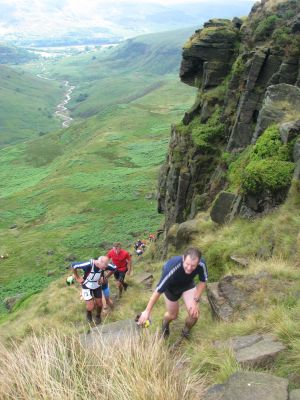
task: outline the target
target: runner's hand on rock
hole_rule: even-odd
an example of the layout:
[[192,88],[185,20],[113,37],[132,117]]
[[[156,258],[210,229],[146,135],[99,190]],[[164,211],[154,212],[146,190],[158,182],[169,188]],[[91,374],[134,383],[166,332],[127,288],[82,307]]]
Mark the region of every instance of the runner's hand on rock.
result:
[[149,320],[150,313],[146,310],[142,312],[140,317],[138,321],[138,325],[142,325],[146,323],[147,320]]

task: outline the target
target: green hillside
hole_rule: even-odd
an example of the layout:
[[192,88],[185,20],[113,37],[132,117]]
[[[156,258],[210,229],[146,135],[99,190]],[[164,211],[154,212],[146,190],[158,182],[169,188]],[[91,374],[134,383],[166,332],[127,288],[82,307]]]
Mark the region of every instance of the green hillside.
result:
[[23,141],[30,138],[36,137],[45,133],[52,131],[60,126],[60,122],[54,117],[54,112],[59,100],[63,95],[64,90],[58,82],[42,79],[20,69],[16,69],[0,64],[0,147],[11,143]]
[[64,59],[48,63],[45,68],[50,75],[59,81],[68,80],[71,84],[76,86],[69,106],[73,117],[83,119],[90,116],[107,112],[111,107],[117,104],[126,104],[142,97],[168,82],[169,78],[173,79],[178,76],[181,56],[181,49],[185,39],[194,29],[188,29],[157,34],[146,35],[131,39],[116,47],[105,50],[101,50],[85,53],[79,56],[71,56]]
[[[160,226],[162,219],[156,210],[156,189],[158,170],[165,156],[169,138],[170,124],[181,117],[183,111],[193,103],[194,90],[181,84],[176,74],[161,75],[157,74],[148,75],[135,71],[134,66],[126,75],[123,68],[111,70],[111,79],[108,66],[101,68],[107,75],[107,79],[101,79],[101,71],[91,68],[91,55],[78,56],[46,65],[49,78],[54,67],[57,80],[70,79],[71,84],[81,85],[80,75],[85,83],[94,73],[90,86],[91,98],[84,102],[86,113],[99,113],[80,122],[75,121],[70,128],[57,131],[29,142],[5,148],[0,151],[0,210],[0,253],[10,255],[0,263],[4,267],[1,276],[1,313],[5,313],[3,299],[18,294],[26,296],[40,290],[52,280],[62,275],[69,263],[64,260],[73,253],[78,260],[98,255],[110,246],[113,241],[120,240],[129,248],[138,235],[146,235]],[[130,92],[140,94],[129,99]],[[76,67],[70,73],[70,63]],[[122,74],[122,79],[118,80],[113,78]],[[140,74],[140,80],[136,81],[136,75]],[[22,266],[22,274],[19,269],[15,265]],[[38,67],[30,65],[31,70]],[[78,106],[77,114],[82,109]],[[66,75],[67,69],[71,75]]]

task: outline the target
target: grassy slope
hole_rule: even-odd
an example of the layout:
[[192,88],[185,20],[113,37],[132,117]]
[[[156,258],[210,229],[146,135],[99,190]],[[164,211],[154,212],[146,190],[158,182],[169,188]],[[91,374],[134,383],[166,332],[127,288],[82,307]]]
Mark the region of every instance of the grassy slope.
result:
[[[0,195],[0,254],[9,253],[9,258],[0,262],[4,268],[0,278],[1,292],[1,314],[4,310],[3,299],[17,293],[27,295],[43,288],[52,280],[61,275],[68,263],[63,260],[72,252],[79,259],[98,255],[115,240],[121,240],[127,245],[131,244],[136,236],[157,229],[163,219],[156,212],[156,200],[144,198],[150,194],[155,194],[158,169],[166,154],[171,122],[180,118],[183,112],[193,101],[195,91],[179,82],[177,75],[151,75],[151,79],[164,82],[151,91],[130,102],[119,104],[120,94],[126,95],[129,87],[118,84],[118,92],[109,94],[116,103],[98,114],[82,122],[27,143],[8,147],[0,151]],[[86,64],[79,59],[76,65],[78,75],[90,77],[86,69]],[[127,75],[132,82],[136,72],[133,68]],[[101,101],[101,82],[97,82],[97,90]],[[47,250],[54,250],[54,255],[47,255]],[[17,224],[17,229],[9,229],[12,224]],[[48,271],[52,271],[54,275],[47,276]],[[144,77],[144,86],[149,82]],[[107,82],[102,82],[104,91]],[[86,107],[94,107],[92,102]]]
[[[280,356],[272,367],[271,372],[278,376],[289,377],[292,387],[299,387],[300,353],[300,323],[299,319],[300,303],[298,294],[300,289],[299,271],[299,239],[295,234],[299,226],[299,215],[294,212],[299,205],[299,189],[294,185],[286,204],[272,214],[255,221],[255,228],[244,221],[236,221],[218,230],[208,219],[206,215],[199,215],[199,234],[192,243],[202,248],[207,259],[212,277],[216,274],[222,275],[217,267],[224,266],[223,273],[242,274],[246,275],[266,271],[278,282],[279,292],[274,291],[266,279],[264,291],[256,293],[256,309],[247,316],[232,323],[217,322],[211,318],[209,306],[206,302],[201,304],[202,316],[193,331],[192,342],[182,344],[179,353],[185,353],[189,361],[185,365],[191,367],[194,373],[205,375],[207,383],[222,383],[234,372],[242,369],[235,361],[231,352],[225,348],[215,348],[214,340],[225,340],[233,336],[250,334],[255,332],[272,333],[282,340],[286,346],[286,351]],[[37,333],[51,329],[58,329],[68,335],[74,333],[74,327],[81,332],[88,328],[84,323],[84,305],[79,299],[79,290],[77,286],[67,287],[63,278],[53,284],[42,293],[30,298],[20,305],[2,326],[1,337],[4,342],[8,337],[22,338],[33,332]],[[106,322],[135,317],[137,312],[143,310],[150,296],[150,292],[134,282],[134,276],[128,280],[131,284],[122,301],[108,317]],[[267,260],[258,259],[253,256],[261,244],[261,236],[270,230],[271,226],[276,234],[277,243],[273,257]],[[148,249],[142,259],[135,260],[135,273],[146,270],[153,273],[156,282],[159,278],[162,262],[152,262],[152,254],[156,251],[153,247]],[[232,252],[239,250],[252,257],[249,268],[241,270],[229,260],[228,254],[224,253],[224,246]],[[161,298],[155,308],[152,317],[152,324],[148,331],[153,333],[159,328],[164,309],[164,303]],[[175,342],[184,324],[185,312],[183,307],[178,320],[172,326],[170,341]],[[291,253],[287,250],[298,244],[298,253]],[[283,221],[289,221],[289,228],[283,227]],[[218,253],[219,263],[211,256]],[[111,284],[113,293],[115,290]]]
[[52,81],[44,80],[20,69],[16,69],[8,66],[0,65],[0,119],[1,123],[0,128],[0,147],[7,144],[21,141],[38,136],[40,132],[48,132],[52,131],[60,126],[60,122],[53,116],[56,106],[63,94],[63,88],[61,88],[59,83]]
[[[90,52],[79,56],[66,58],[48,66],[48,72],[59,80],[67,79],[76,86],[69,106],[75,118],[84,119],[90,116],[107,112],[118,104],[128,104],[137,99],[141,98],[152,91],[161,86],[178,75],[178,71],[181,58],[181,47],[187,37],[194,29],[186,29],[159,34],[147,35],[132,39],[117,47],[105,51],[101,50]],[[80,95],[85,95],[86,99],[78,102]]]

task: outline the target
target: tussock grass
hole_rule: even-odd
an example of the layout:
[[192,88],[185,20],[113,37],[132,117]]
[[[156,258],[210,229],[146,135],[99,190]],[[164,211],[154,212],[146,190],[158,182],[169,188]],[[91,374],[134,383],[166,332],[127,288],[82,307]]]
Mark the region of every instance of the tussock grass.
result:
[[101,399],[120,400],[163,399],[178,400],[199,399],[203,390],[204,380],[201,376],[197,376],[188,369],[185,358],[171,355],[161,339],[154,335],[147,335],[136,338],[129,337],[118,343],[107,345],[99,339],[99,343],[92,349],[85,349],[75,335],[67,336],[52,332],[41,337],[33,336],[20,346],[15,343],[10,349],[0,346],[0,378],[1,382],[0,399],[48,399],[75,400],[96,398]]

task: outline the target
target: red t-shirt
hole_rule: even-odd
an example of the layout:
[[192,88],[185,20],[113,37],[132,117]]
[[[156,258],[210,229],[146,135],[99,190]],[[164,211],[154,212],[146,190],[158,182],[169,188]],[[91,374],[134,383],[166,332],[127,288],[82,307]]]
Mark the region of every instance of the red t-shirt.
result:
[[127,265],[130,260],[131,260],[131,256],[128,252],[123,249],[120,249],[120,252],[117,254],[114,249],[112,249],[107,253],[107,257],[109,257],[116,266],[118,271],[123,272],[127,271]]

